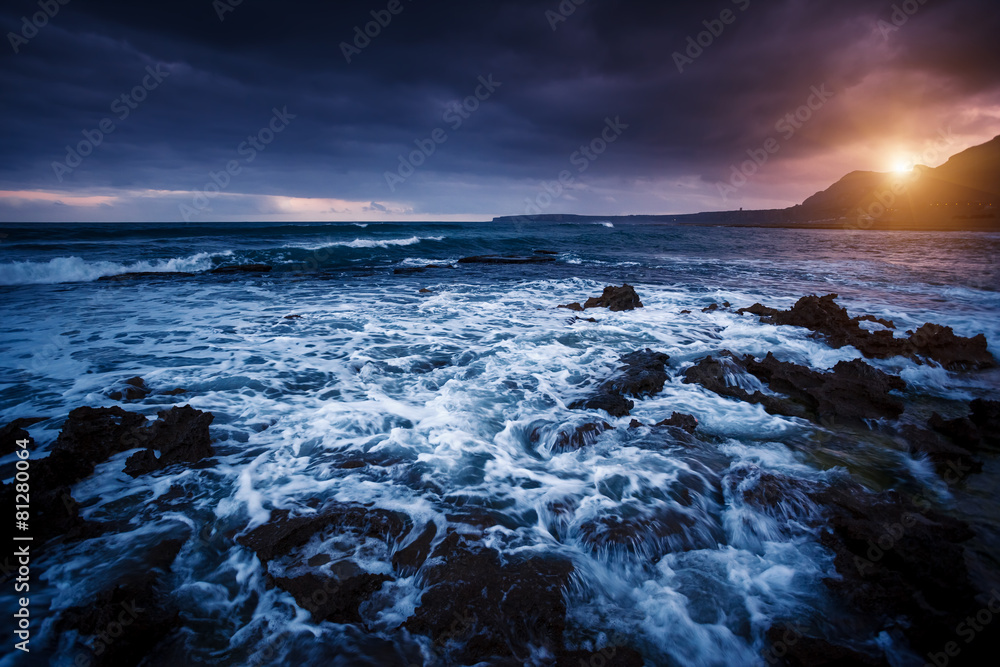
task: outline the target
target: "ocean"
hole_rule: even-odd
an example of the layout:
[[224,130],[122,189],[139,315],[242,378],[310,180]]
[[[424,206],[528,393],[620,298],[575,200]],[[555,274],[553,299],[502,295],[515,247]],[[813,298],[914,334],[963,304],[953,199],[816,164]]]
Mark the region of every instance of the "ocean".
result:
[[[30,430],[42,458],[73,408],[120,406],[154,419],[159,410],[186,405],[211,413],[214,456],[207,465],[177,465],[133,479],[121,472],[130,452],[116,454],[71,488],[84,520],[114,527],[92,537],[55,543],[34,561],[32,658],[70,666],[91,640],[56,623],[61,611],[85,604],[127,570],[148,568],[148,553],[167,537],[184,541],[164,580],[165,595],[181,619],[165,653],[185,664],[294,664],[385,665],[459,664],[456,641],[440,641],[408,626],[429,583],[426,568],[404,573],[391,560],[398,543],[357,532],[315,536],[305,550],[386,578],[358,607],[358,623],[316,622],[274,578],[300,576],[302,564],[272,562],[269,569],[237,538],[273,519],[277,509],[307,514],[328,501],[396,513],[410,522],[399,544],[434,524],[435,543],[456,531],[508,558],[558,558],[574,567],[564,591],[566,645],[579,650],[629,645],[651,665],[764,665],[770,627],[795,622],[862,651],[885,651],[894,665],[923,664],[903,640],[844,608],[823,580],[835,575],[834,555],[806,517],[821,507],[770,513],[742,500],[733,484],[750,470],[772,472],[805,484],[841,484],[846,475],[875,492],[890,488],[934,498],[935,507],[973,524],[981,553],[998,553],[994,461],[961,490],[947,486],[926,457],[886,445],[886,437],[775,414],[682,381],[683,369],[724,350],[778,359],[821,370],[862,356],[854,347],[833,348],[801,327],[769,325],[735,310],[756,303],[787,309],[803,296],[835,293],[848,312],[893,320],[900,334],[930,321],[949,326],[961,337],[985,333],[995,357],[1000,336],[1000,234],[763,229],[614,222],[594,224],[390,223],[13,224],[0,230],[0,426],[20,417],[43,417]],[[997,398],[999,371],[958,372],[900,357],[865,361],[905,380],[906,418],[961,417],[974,398]],[[617,372],[623,355],[646,348],[670,355],[666,385],[622,417],[570,406]],[[624,283],[632,284],[645,307],[627,312],[558,309]],[[559,447],[559,433],[597,421],[612,426],[578,449]],[[113,400],[109,391],[137,375],[153,392],[141,400]],[[676,412],[697,417],[694,435],[649,427]],[[550,260],[521,264],[458,263],[461,257],[511,255]],[[533,646],[510,664],[554,664],[544,647]],[[212,268],[269,264],[269,273],[212,274]],[[0,613],[9,618],[18,605],[11,586],[0,591]],[[27,658],[4,645],[3,667]],[[3,479],[13,478],[15,455],[2,458]],[[130,272],[159,273],[128,280],[100,280]]]

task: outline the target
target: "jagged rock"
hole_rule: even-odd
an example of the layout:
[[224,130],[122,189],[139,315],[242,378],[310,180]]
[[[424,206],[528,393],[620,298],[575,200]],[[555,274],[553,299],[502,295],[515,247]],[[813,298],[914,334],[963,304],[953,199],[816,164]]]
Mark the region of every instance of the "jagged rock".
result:
[[437,534],[437,528],[435,524],[429,523],[418,537],[406,546],[396,551],[392,557],[392,563],[395,569],[406,575],[412,574],[419,570],[428,557],[432,543]]
[[562,650],[566,608],[563,591],[574,568],[570,562],[553,557],[535,556],[509,556],[502,558],[499,552],[452,533],[435,549],[423,575],[426,585],[419,604],[405,626],[410,632],[428,636],[442,643],[454,638],[460,645],[449,658],[449,664],[473,664],[497,657],[525,660],[537,649],[544,647],[553,652]]
[[870,332],[860,326],[860,321],[874,321],[894,329],[893,322],[869,316],[851,318],[846,310],[835,303],[836,293],[820,297],[814,295],[803,297],[788,311],[781,311],[758,304],[736,311],[760,316],[762,322],[779,325],[787,325],[804,327],[824,337],[830,347],[839,348],[849,345],[858,349],[865,357],[881,359],[897,356],[905,356],[919,362],[925,359],[933,360],[950,370],[974,370],[996,367],[996,361],[988,350],[987,340],[983,334],[968,338],[956,336],[950,327],[927,323],[914,332],[907,332],[909,338],[895,338],[890,330]]
[[602,307],[607,308],[613,312],[628,311],[643,307],[641,300],[631,285],[625,284],[621,287],[609,286],[605,288],[601,297],[595,297],[588,299],[583,306],[585,309]]
[[682,413],[674,412],[671,417],[656,424],[657,427],[670,426],[680,428],[690,433],[695,433],[699,422],[694,416]]
[[26,429],[31,426],[45,420],[45,418],[18,418],[0,429],[0,455],[6,456],[18,450],[17,441],[22,440],[28,440],[30,444],[27,446],[33,449],[34,445],[34,441],[30,434]]
[[[158,412],[159,419],[150,427],[145,450],[132,455],[128,458],[124,472],[135,477],[179,463],[195,463],[203,459],[214,455],[209,431],[209,427],[214,419],[214,415],[194,409],[189,406],[184,406]],[[155,450],[161,452],[158,459],[155,454]]]
[[289,314],[291,315],[287,315],[282,319],[289,320],[299,320],[303,318],[303,316],[299,314]]
[[[903,403],[889,394],[890,390],[904,390],[906,385],[900,378],[886,374],[859,360],[840,362],[829,372],[817,372],[800,365],[779,361],[770,353],[760,362],[749,355],[741,359],[725,350],[718,359],[707,357],[684,373],[684,383],[697,383],[720,395],[762,405],[769,413],[810,419],[814,421],[859,424],[868,419],[897,418],[903,411]],[[736,372],[744,372],[756,377],[782,396],[767,395],[758,390],[751,393],[728,382],[727,375]]]
[[228,275],[244,273],[267,273],[273,270],[273,266],[262,264],[249,264],[245,265],[234,265],[218,267],[209,272],[213,274],[224,275]]

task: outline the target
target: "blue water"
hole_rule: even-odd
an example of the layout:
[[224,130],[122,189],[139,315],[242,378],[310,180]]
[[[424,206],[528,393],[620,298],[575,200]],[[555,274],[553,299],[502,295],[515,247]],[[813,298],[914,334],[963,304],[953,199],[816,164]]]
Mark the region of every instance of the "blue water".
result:
[[[122,533],[56,547],[39,566],[51,588],[35,603],[50,618],[110,582],[131,554],[165,536],[191,535],[171,571],[172,594],[187,627],[183,649],[193,662],[244,665],[270,647],[265,637],[286,631],[294,639],[278,648],[292,655],[337,655],[341,665],[367,653],[373,636],[416,665],[427,659],[428,641],[400,630],[420,598],[420,577],[396,578],[363,612],[367,640],[349,626],[309,624],[288,594],[266,586],[256,555],[225,538],[199,539],[197,535],[231,535],[267,521],[271,509],[302,507],[318,497],[403,511],[418,525],[434,522],[442,536],[456,507],[502,508],[507,524],[488,536],[503,551],[531,548],[572,558],[576,583],[568,592],[567,642],[592,648],[613,635],[643,651],[649,665],[753,665],[771,623],[825,615],[831,605],[820,579],[832,570],[831,557],[804,526],[779,525],[721,491],[728,477],[749,464],[816,481],[847,469],[872,486],[936,484],[927,463],[871,443],[849,452],[797,445],[822,440],[819,428],[680,383],[682,368],[723,348],[825,368],[861,355],[852,348],[833,350],[798,328],[768,326],[730,311],[701,313],[711,302],[786,307],[805,294],[837,293],[849,311],[891,318],[902,332],[930,321],[951,325],[959,335],[986,334],[995,355],[1000,337],[1000,234],[914,233],[700,227],[615,222],[606,224],[255,224],[6,225],[0,243],[0,425],[19,417],[46,416],[31,432],[44,451],[73,407],[113,405],[108,389],[137,374],[156,392],[184,387],[186,396],[155,395],[124,407],[148,415],[184,403],[212,413],[217,465],[197,470],[173,468],[134,480],[120,472],[127,454],[115,457],[72,490],[88,520],[132,517]],[[566,407],[615,371],[620,354],[648,347],[671,354],[671,380],[660,395],[638,402],[632,416],[649,424],[681,411],[698,417],[701,448],[652,446],[620,419],[592,446],[577,452],[553,451],[554,433],[534,443],[527,435],[538,425],[581,425],[596,416]],[[591,527],[610,516],[655,517],[693,474],[709,489],[692,511],[696,529],[684,539],[633,550],[594,545]],[[956,374],[899,358],[870,363],[905,377],[909,397],[945,410],[997,391],[996,373]],[[634,284],[646,308],[631,312],[588,311],[598,322],[581,322],[554,306],[600,294],[605,284]],[[538,250],[558,252],[553,263],[509,266],[455,264],[459,258],[485,254],[529,255]],[[51,641],[58,665],[73,663],[72,637],[58,637],[49,624],[37,641]],[[223,276],[202,273],[218,266],[249,263],[272,264],[270,274]],[[349,557],[371,573],[386,571],[388,555],[356,548]],[[111,283],[98,278],[136,271],[196,273]],[[399,275],[393,271],[433,263],[457,266]],[[339,464],[360,458],[385,464],[347,471]],[[3,476],[13,476],[12,457],[6,457]],[[2,613],[14,604],[4,588]],[[899,647],[898,665],[911,660]]]

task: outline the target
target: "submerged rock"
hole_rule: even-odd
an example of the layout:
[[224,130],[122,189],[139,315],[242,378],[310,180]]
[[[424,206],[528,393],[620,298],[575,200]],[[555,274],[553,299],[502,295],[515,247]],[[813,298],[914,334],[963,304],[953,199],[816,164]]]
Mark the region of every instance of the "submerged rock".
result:
[[217,267],[209,272],[213,274],[226,275],[245,273],[267,273],[272,271],[274,267],[264,264],[248,264],[246,265],[234,265]]
[[[818,422],[834,422],[858,425],[869,419],[895,418],[902,414],[904,407],[901,400],[891,395],[890,391],[906,389],[906,383],[898,377],[886,374],[859,360],[840,362],[828,372],[818,372],[797,364],[779,361],[770,353],[760,362],[751,355],[740,358],[725,350],[717,359],[706,357],[685,372],[684,383],[697,383],[720,395],[762,405],[768,413],[809,419]],[[759,390],[751,392],[730,382],[732,375],[741,372],[753,376],[779,395],[766,394]]]
[[394,580],[390,576],[365,572],[352,564],[342,562],[333,565],[333,577],[311,573],[289,578],[278,577],[273,580],[278,587],[292,595],[299,606],[310,612],[313,623],[329,622],[345,624],[362,622],[359,607],[381,589],[385,582]]
[[509,265],[550,263],[557,261],[555,257],[544,255],[516,256],[512,255],[502,256],[494,255],[485,255],[462,258],[457,261],[461,264],[476,264]]
[[555,444],[554,449],[559,450],[577,450],[593,444],[602,433],[608,430],[614,430],[612,426],[605,422],[593,422],[581,426],[570,432],[560,432]]
[[764,323],[804,327],[824,337],[830,347],[839,348],[850,345],[859,350],[865,357],[881,359],[897,356],[905,356],[919,362],[926,359],[933,360],[949,370],[974,370],[996,367],[996,361],[988,350],[987,340],[983,334],[968,338],[956,336],[951,328],[927,323],[914,332],[907,332],[909,338],[897,338],[888,330],[870,332],[859,325],[861,321],[873,321],[894,329],[893,322],[868,315],[852,318],[845,309],[835,303],[836,293],[820,297],[815,295],[803,297],[788,311],[780,311],[758,303],[736,312],[758,315]]
[[905,426],[901,432],[912,453],[924,453],[935,465],[939,473],[949,482],[958,482],[969,474],[982,472],[984,462],[975,455],[988,451],[995,452],[1000,446],[1000,401],[977,399],[970,403],[970,414],[965,417],[947,420],[937,413],[932,414],[925,429],[909,425]]

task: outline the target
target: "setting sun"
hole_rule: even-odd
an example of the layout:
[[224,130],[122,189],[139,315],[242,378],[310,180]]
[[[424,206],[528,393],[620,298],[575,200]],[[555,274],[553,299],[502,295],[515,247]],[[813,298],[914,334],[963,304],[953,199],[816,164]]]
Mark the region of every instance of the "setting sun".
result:
[[905,173],[909,172],[913,170],[913,164],[909,162],[899,161],[893,165],[893,171],[897,173]]

